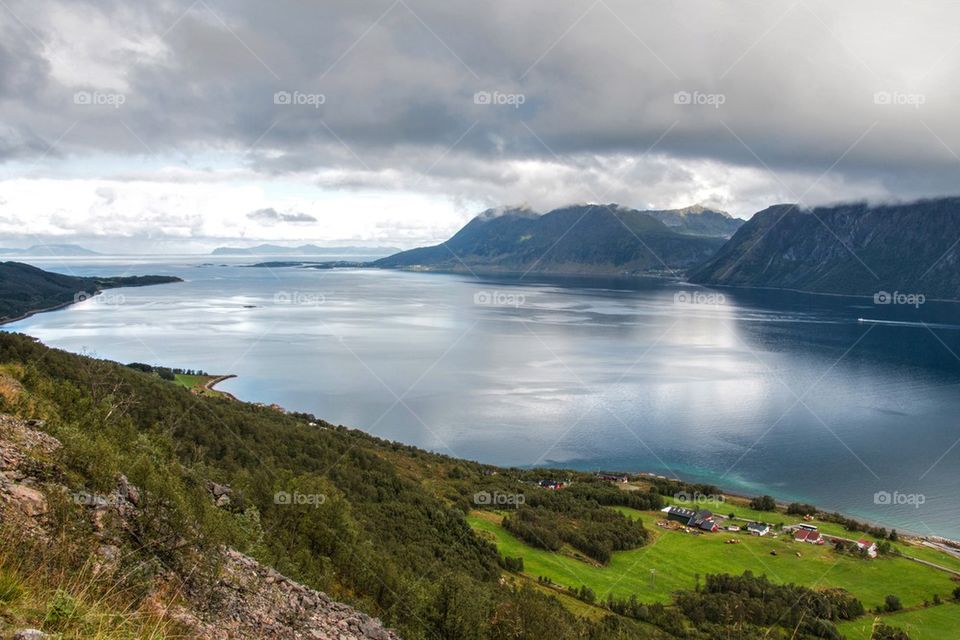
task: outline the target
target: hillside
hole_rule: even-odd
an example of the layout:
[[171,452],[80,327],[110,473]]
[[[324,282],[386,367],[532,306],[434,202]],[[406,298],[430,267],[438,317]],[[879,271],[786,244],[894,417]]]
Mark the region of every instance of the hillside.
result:
[[739,230],[716,255],[689,273],[690,280],[700,284],[781,288],[814,292],[871,296],[880,291],[922,294],[930,298],[960,300],[960,198],[943,198],[874,207],[858,203],[804,210],[792,205],[776,205],[758,213]]
[[[26,336],[0,333],[0,413],[13,432],[2,442],[2,503],[21,512],[17,523],[5,517],[0,542],[0,628],[6,633],[32,625],[65,638],[391,638],[373,615],[406,639],[446,638],[472,640],[648,640],[765,637],[775,640],[839,639],[835,625],[864,615],[859,597],[838,586],[816,591],[753,575],[721,575],[722,568],[767,570],[752,554],[724,552],[723,538],[674,533],[664,568],[663,580],[679,572],[669,593],[641,587],[650,569],[640,561],[644,547],[666,543],[651,525],[670,495],[718,494],[717,488],[651,478],[630,491],[594,474],[545,469],[501,469],[434,454],[327,423],[309,414],[292,414],[226,399],[201,397],[149,373],[48,348]],[[840,561],[846,581],[872,598],[887,589],[949,594],[950,580],[933,569],[896,562],[835,558],[827,551],[802,574],[822,578],[821,564]],[[479,512],[519,542],[504,552],[473,529]],[[684,547],[689,544],[717,545],[707,557]],[[548,479],[565,481],[560,491],[540,486]],[[525,568],[525,558],[534,566],[552,566],[551,574]],[[588,587],[606,567],[600,592]],[[324,631],[334,617],[343,636]]]
[[165,276],[93,277],[78,277],[50,272],[23,263],[13,262],[1,262],[0,267],[0,324],[7,322],[33,312],[54,308],[88,298],[105,289],[120,287],[134,287],[176,282],[180,282],[180,278]]
[[723,238],[692,234],[693,227],[684,222],[685,218],[696,219],[700,214],[689,213],[673,229],[648,213],[611,205],[573,205],[541,215],[522,209],[501,212],[488,211],[476,217],[446,242],[435,246],[410,250],[373,262],[372,266],[386,268],[419,268],[429,270],[564,273],[606,274],[635,274],[647,272],[668,272],[689,267],[708,259],[723,243]]

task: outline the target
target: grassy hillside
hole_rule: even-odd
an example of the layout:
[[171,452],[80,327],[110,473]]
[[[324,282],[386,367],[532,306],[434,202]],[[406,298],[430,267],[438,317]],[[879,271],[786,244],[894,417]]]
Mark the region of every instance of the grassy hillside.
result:
[[[497,519],[477,512],[468,519],[476,529],[491,534],[502,554],[523,558],[525,572],[534,577],[546,576],[554,583],[575,588],[586,584],[602,601],[610,594],[622,598],[635,594],[645,600],[669,603],[675,591],[695,589],[697,580],[708,574],[739,574],[746,570],[784,584],[816,585],[820,588],[841,588],[857,596],[868,609],[883,605],[886,595],[897,594],[905,607],[918,607],[937,594],[948,600],[955,585],[950,575],[899,557],[886,557],[872,561],[836,553],[830,545],[819,546],[793,542],[789,537],[772,538],[725,532],[708,535],[694,535],[676,531],[658,530],[652,543],[636,550],[616,552],[608,566],[598,566],[558,553],[541,550],[525,544],[500,526]],[[634,511],[633,516],[653,525],[662,514]],[[728,544],[729,540],[739,540],[739,544]]]
[[[767,637],[772,639],[838,638],[835,625],[867,608],[895,592],[909,608],[938,592],[947,601],[952,583],[946,575],[899,558],[884,558],[875,562],[832,557],[829,549],[804,546],[798,559],[790,542],[745,540],[741,545],[723,545],[724,534],[697,537],[656,528],[656,510],[678,491],[716,493],[715,488],[659,481],[635,491],[624,491],[589,474],[568,471],[499,469],[430,453],[333,425],[306,414],[289,414],[221,398],[196,396],[180,385],[131,368],[50,349],[23,335],[0,333],[0,412],[44,421],[43,428],[62,442],[57,481],[78,492],[110,492],[121,473],[142,490],[141,505],[121,544],[123,555],[136,567],[157,565],[176,573],[191,589],[203,591],[212,550],[227,546],[249,554],[295,579],[384,620],[405,638],[534,639]],[[106,591],[123,596],[123,609],[141,611],[151,578],[138,573]],[[589,586],[598,596],[613,595],[611,602],[580,603],[570,593],[536,580],[543,575],[562,586]],[[26,587],[43,597],[47,611],[59,587],[52,577]],[[0,606],[0,620],[30,619],[23,600]],[[58,571],[72,590],[83,575],[84,561]],[[18,551],[16,539],[0,550],[0,568],[15,566]],[[66,539],[84,540],[72,527],[69,507],[60,526]],[[213,501],[209,483],[230,488],[230,501]],[[539,487],[542,479],[573,482],[557,492]],[[500,525],[503,512],[515,517],[516,537]],[[13,575],[13,582],[38,574],[28,568]],[[736,580],[721,577],[747,570],[754,573]],[[838,586],[850,592],[805,589]],[[770,543],[784,552],[768,557]]]

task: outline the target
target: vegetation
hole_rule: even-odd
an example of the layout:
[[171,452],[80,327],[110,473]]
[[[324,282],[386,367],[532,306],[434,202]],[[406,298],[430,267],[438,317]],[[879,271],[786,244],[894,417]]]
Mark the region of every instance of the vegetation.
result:
[[[56,552],[27,549],[14,532],[4,532],[0,555],[0,618],[39,625],[69,637],[170,637],[175,632],[150,613],[147,587],[158,566],[181,577],[184,587],[199,591],[216,571],[214,550],[226,545],[249,554],[293,578],[383,619],[407,638],[542,639],[734,638],[745,629],[762,629],[767,638],[826,638],[836,625],[852,623],[857,602],[876,609],[893,587],[906,610],[952,588],[946,575],[895,556],[872,562],[835,553],[831,547],[803,546],[803,558],[795,558],[796,543],[740,535],[741,544],[723,544],[733,534],[693,535],[651,528],[661,506],[679,492],[711,489],[650,478],[644,490],[625,491],[589,474],[564,471],[500,469],[429,453],[330,424],[306,414],[287,414],[244,403],[196,396],[150,372],[53,350],[19,334],[0,334],[0,376],[16,382],[17,393],[0,396],[0,412],[45,420],[44,428],[63,443],[59,464],[66,472],[58,480],[75,491],[110,492],[122,472],[143,496],[121,548],[125,571],[109,584],[91,574],[89,549],[78,548],[84,536],[80,507],[65,500],[53,506],[63,535]],[[528,543],[506,529],[522,523],[556,535],[561,542],[555,552]],[[799,597],[798,610],[781,608],[787,621],[804,620],[796,629],[770,618],[785,593]],[[232,488],[230,504],[215,505],[207,488],[210,481]],[[569,487],[554,492],[537,486],[540,480],[569,479]],[[295,501],[278,499],[282,495],[323,496],[323,500]],[[524,496],[506,505],[490,496]],[[811,592],[789,584],[818,586]]]
[[755,510],[760,511],[775,511],[777,506],[773,497],[767,495],[763,495],[755,498],[750,501],[750,507]]
[[127,286],[144,286],[163,283],[180,282],[179,278],[162,276],[100,277],[78,277],[48,272],[26,264],[15,262],[0,262],[0,323],[6,322],[32,312],[53,308],[91,297],[103,289]]
[[631,519],[615,511],[598,508],[598,505],[616,505],[651,508],[662,503],[657,494],[637,494],[621,491],[606,484],[593,482],[573,485],[569,490],[533,493],[524,505],[502,522],[504,527],[531,545],[556,552],[566,543],[599,563],[609,562],[612,552],[635,548],[645,543],[650,536],[639,520]]

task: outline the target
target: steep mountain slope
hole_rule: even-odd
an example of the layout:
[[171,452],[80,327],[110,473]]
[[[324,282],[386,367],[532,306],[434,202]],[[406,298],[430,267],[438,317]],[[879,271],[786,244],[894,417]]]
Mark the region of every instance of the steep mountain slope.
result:
[[15,262],[2,262],[0,266],[0,323],[6,322],[32,312],[60,306],[92,296],[104,289],[126,286],[144,286],[182,281],[178,278],[166,276],[94,277],[78,277],[49,272],[26,264]]
[[690,272],[691,281],[704,284],[782,288],[815,292],[860,295],[872,295],[880,291],[924,294],[928,298],[960,300],[960,198],[944,198],[872,207],[862,202],[804,210],[792,205],[776,205],[758,213],[739,230],[713,258]]
[[400,267],[463,271],[468,269],[485,271],[620,274],[667,271],[689,267],[705,260],[723,244],[722,238],[691,235],[673,230],[647,213],[610,204],[570,206],[539,215],[528,210],[488,211],[476,217],[444,244],[402,252],[374,262],[372,266],[388,268]]

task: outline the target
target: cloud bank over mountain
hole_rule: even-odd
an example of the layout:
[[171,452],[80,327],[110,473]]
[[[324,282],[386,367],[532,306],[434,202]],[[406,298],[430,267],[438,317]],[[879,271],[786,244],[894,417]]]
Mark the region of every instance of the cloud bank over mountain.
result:
[[[119,221],[109,233],[162,243],[169,238],[279,238],[292,229],[304,240],[365,240],[410,246],[445,237],[476,212],[491,206],[527,204],[541,210],[569,203],[615,201],[637,208],[668,208],[703,202],[745,217],[775,202],[821,203],[855,199],[888,200],[955,193],[960,161],[957,78],[960,55],[954,31],[960,7],[942,2],[883,2],[632,3],[627,1],[443,3],[408,0],[349,2],[181,0],[133,4],[110,0],[9,0],[0,14],[0,161],[3,167],[0,233],[44,237],[88,232],[102,216]],[[275,219],[247,217],[257,209],[280,211]]]

